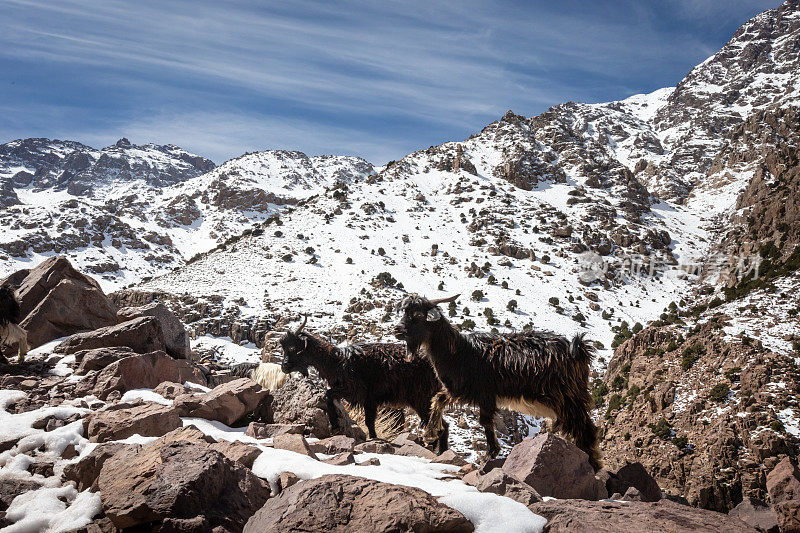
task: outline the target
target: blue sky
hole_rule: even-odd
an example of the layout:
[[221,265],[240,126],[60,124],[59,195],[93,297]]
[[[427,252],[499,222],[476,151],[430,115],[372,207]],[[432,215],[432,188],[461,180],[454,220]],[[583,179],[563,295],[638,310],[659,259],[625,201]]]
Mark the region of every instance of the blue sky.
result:
[[597,102],[615,100],[677,83],[692,67],[718,50],[744,21],[780,2],[757,0],[474,1],[276,2],[141,0],[0,0],[0,142],[31,136],[78,140],[100,148],[125,135],[136,143],[173,143],[220,162],[245,152],[273,148],[297,149],[310,154],[355,154],[380,163],[441,142],[466,138],[510,109],[531,116],[564,101]]

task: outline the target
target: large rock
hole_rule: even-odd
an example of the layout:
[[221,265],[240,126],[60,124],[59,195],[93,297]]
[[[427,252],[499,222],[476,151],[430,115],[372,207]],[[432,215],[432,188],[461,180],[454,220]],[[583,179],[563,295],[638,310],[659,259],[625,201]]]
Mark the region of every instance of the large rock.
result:
[[76,387],[76,392],[83,394],[92,393],[102,399],[106,399],[111,392],[116,391],[123,393],[131,389],[146,388],[154,388],[163,382],[172,382],[183,383],[187,381],[204,385],[205,379],[201,371],[187,361],[173,359],[162,351],[127,357],[112,363],[96,374],[81,381]]
[[[279,389],[270,392],[272,396],[270,414],[273,423],[290,424],[300,424],[305,426],[312,436],[322,439],[332,436],[331,429],[327,413],[325,394],[326,388],[323,383],[306,378],[290,378]],[[346,435],[356,438],[364,438],[364,434],[343,409],[339,409],[341,431]]]
[[36,347],[52,340],[82,331],[92,330],[117,323],[116,309],[103,292],[97,282],[74,269],[65,257],[51,257],[29,271],[17,288],[23,320],[20,325],[28,331],[28,340],[31,347]]
[[533,437],[526,438],[512,449],[502,466],[503,471],[512,477],[525,482],[532,487],[542,496],[549,496],[561,499],[577,498],[591,500],[595,500],[607,497],[606,490],[603,483],[595,477],[595,473],[589,462],[588,455],[573,444],[550,433],[544,433]]
[[74,334],[63,341],[54,348],[54,353],[73,354],[80,351],[108,347],[127,347],[138,353],[145,353],[165,350],[165,343],[163,333],[157,319],[153,317],[141,317],[116,325],[104,327],[92,331]]
[[269,485],[257,477],[247,468],[227,458],[224,454],[198,443],[189,441],[168,442],[158,440],[142,447],[138,453],[118,455],[105,462],[98,479],[104,514],[119,528],[139,527],[143,529],[161,526],[168,530],[189,531],[209,531],[216,526],[228,531],[239,531],[245,523],[268,499],[270,492]]
[[119,310],[117,314],[120,322],[122,322],[146,316],[156,317],[161,327],[163,334],[167,353],[174,357],[179,358],[187,359],[191,356],[190,340],[184,325],[176,315],[161,303],[154,302],[141,307],[127,307]]
[[92,442],[104,442],[124,439],[135,434],[143,436],[152,436],[159,437],[177,428],[181,427],[182,423],[177,408],[149,402],[140,404],[117,404],[91,414],[84,419],[84,428],[86,434]]
[[527,506],[542,501],[542,497],[537,493],[535,489],[528,484],[515,479],[506,474],[501,468],[496,468],[487,474],[480,477],[475,487],[482,492],[489,492],[510,498]]
[[117,454],[127,450],[133,450],[135,453],[141,446],[137,444],[126,444],[114,442],[108,442],[96,446],[90,453],[83,457],[77,462],[67,464],[63,470],[63,478],[67,481],[71,481],[75,483],[77,490],[82,491],[91,488],[96,490],[96,481],[101,471],[103,464],[109,459]]
[[240,419],[246,414],[255,410],[268,395],[268,391],[249,378],[240,378],[218,386],[202,395],[183,395],[176,398],[174,404],[180,411],[182,416],[211,419],[230,425]]
[[770,505],[762,501],[750,498],[746,498],[727,514],[732,517],[737,518],[741,520],[762,533],[779,533],[779,528],[776,514]]
[[76,374],[81,375],[85,374],[91,371],[97,371],[101,370],[110,364],[126,357],[136,355],[136,353],[127,347],[113,347],[109,348],[102,348],[80,351],[75,353],[75,359],[78,366],[75,371]]
[[650,476],[641,463],[635,462],[622,467],[615,473],[608,471],[602,471],[598,473],[598,477],[604,478],[606,488],[609,495],[616,493],[624,495],[632,487],[636,488],[641,495],[642,501],[653,502],[661,500],[661,491],[655,479]]
[[632,532],[687,533],[717,533],[721,531],[744,533],[754,533],[758,531],[738,519],[719,513],[677,504],[666,499],[658,502],[628,502],[569,500],[557,500],[538,503],[528,506],[531,511],[548,519],[545,529],[548,533],[609,533]]
[[420,489],[390,484],[362,478],[343,475],[327,475],[317,479],[299,482],[286,489],[278,496],[269,500],[247,523],[244,529],[244,533],[260,533],[294,531],[358,532],[364,531],[469,532],[474,530],[473,526],[461,513],[438,502],[434,497]]
[[800,533],[800,471],[787,456],[777,464],[767,477],[766,484],[773,508],[777,516],[778,524],[782,533]]

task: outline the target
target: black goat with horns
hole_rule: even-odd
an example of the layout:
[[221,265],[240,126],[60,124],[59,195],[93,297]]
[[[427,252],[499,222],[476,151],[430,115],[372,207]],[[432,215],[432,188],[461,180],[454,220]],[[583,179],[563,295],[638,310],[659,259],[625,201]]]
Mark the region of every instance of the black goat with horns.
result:
[[[432,417],[437,419],[451,400],[478,406],[480,410],[480,423],[485,429],[490,457],[499,454],[499,446],[494,429],[494,417],[498,408],[506,408],[523,413],[555,420],[556,426],[574,439],[577,446],[589,455],[590,462],[595,470],[601,467],[600,456],[597,446],[597,429],[590,416],[592,401],[588,388],[589,370],[594,352],[578,334],[571,341],[553,333],[533,330],[507,334],[478,333],[467,335],[459,333],[442,314],[436,305],[457,300],[458,296],[433,300],[416,295],[405,297],[400,306],[402,317],[395,330],[396,338],[406,341],[410,354],[421,353],[429,359],[446,390],[439,394],[434,401]],[[436,427],[431,425],[428,432],[435,436]]]
[[326,393],[328,416],[333,430],[338,431],[339,422],[334,400],[345,399],[350,403],[363,408],[365,421],[370,438],[376,438],[375,423],[378,408],[383,405],[398,407],[411,407],[420,417],[423,427],[433,424],[438,428],[434,446],[435,452],[440,453],[448,448],[448,425],[441,418],[442,412],[438,414],[440,419],[431,420],[431,409],[433,398],[441,390],[441,386],[430,363],[422,357],[407,357],[406,350],[402,344],[374,343],[356,344],[341,349],[315,335],[303,331],[307,317],[296,331],[286,333],[280,340],[284,356],[282,369],[286,374],[297,371],[307,376],[309,366],[315,367],[320,376],[328,382],[329,388]]

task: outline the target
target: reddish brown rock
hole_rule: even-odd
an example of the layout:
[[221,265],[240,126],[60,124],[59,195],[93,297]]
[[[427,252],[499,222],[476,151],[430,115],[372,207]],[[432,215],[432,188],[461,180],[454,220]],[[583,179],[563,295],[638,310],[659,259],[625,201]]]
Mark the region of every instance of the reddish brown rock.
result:
[[779,533],[779,528],[776,514],[770,505],[762,501],[750,498],[746,498],[727,514],[730,516],[741,520],[762,533]]
[[255,461],[262,452],[257,448],[238,441],[226,441],[222,440],[210,445],[210,449],[218,451],[222,453],[231,460],[238,462],[248,468],[252,468]]
[[75,353],[75,359],[78,366],[75,371],[76,374],[83,375],[91,371],[100,371],[112,363],[124,358],[136,355],[136,352],[127,347],[112,347],[108,348],[102,348],[80,351]]
[[240,378],[221,385],[201,395],[185,395],[177,397],[174,402],[175,407],[180,410],[182,416],[202,418],[220,421],[227,425],[232,424],[257,408],[262,400],[268,396],[269,392],[254,381],[249,378]]
[[103,465],[108,459],[126,450],[131,450],[134,454],[142,447],[137,444],[126,444],[110,442],[96,446],[92,451],[77,462],[68,464],[64,467],[63,474],[63,478],[67,481],[71,481],[75,483],[77,490],[82,491],[91,488],[96,490],[96,481],[99,475]]
[[17,290],[24,319],[20,324],[28,333],[28,341],[31,347],[36,347],[52,340],[79,332],[109,326],[117,323],[116,309],[100,288],[97,282],[74,269],[65,257],[52,257],[44,261],[30,271],[21,282]]
[[290,487],[300,481],[300,478],[292,472],[284,472],[280,474],[278,481],[278,492],[282,492]]
[[396,454],[406,456],[414,456],[428,459],[435,460],[436,456],[432,451],[420,445],[413,442],[407,442],[393,452]]
[[76,392],[82,394],[92,393],[102,399],[106,399],[111,392],[116,391],[123,393],[131,389],[144,388],[154,388],[164,381],[183,383],[187,381],[204,385],[205,381],[201,371],[190,363],[184,360],[175,360],[162,351],[123,358],[107,366],[97,374],[80,382],[76,388]]
[[70,354],[85,350],[110,347],[127,347],[137,353],[146,353],[165,350],[165,344],[162,330],[157,319],[153,317],[142,317],[118,324],[101,328],[95,330],[72,335],[56,346],[53,351],[57,353]]
[[528,437],[512,449],[502,466],[503,471],[512,477],[530,485],[542,496],[549,496],[561,499],[577,498],[591,500],[595,500],[607,497],[603,483],[595,478],[594,469],[589,465],[588,455],[573,444],[550,433],[544,433],[532,438]]
[[440,503],[432,496],[419,489],[343,475],[327,475],[320,478],[297,483],[270,500],[248,521],[244,529],[245,533],[260,533],[294,531],[366,532],[371,531],[468,532],[474,531],[472,524],[459,512]]
[[680,505],[667,500],[656,502],[622,502],[577,500],[558,500],[536,503],[530,506],[531,511],[548,519],[545,529],[548,533],[599,533],[644,532],[657,531],[661,533],[717,533],[721,531],[743,533],[754,533],[758,531],[739,520],[720,513]]
[[[322,439],[332,436],[330,425],[327,413],[325,392],[327,388],[324,383],[307,378],[290,378],[279,388],[271,392],[271,422],[285,424],[299,424],[304,426],[311,436]],[[345,435],[360,439],[365,439],[363,432],[349,416],[344,409],[339,409],[340,428]]]
[[162,303],[154,302],[140,307],[127,307],[119,310],[117,314],[120,322],[128,321],[137,318],[148,316],[153,317],[157,319],[162,330],[167,353],[176,358],[187,359],[190,357],[191,353],[189,338],[184,325],[179,318]]
[[[230,531],[240,531],[246,521],[267,501],[270,492],[267,484],[258,478],[248,469],[217,451],[193,442],[175,442],[165,443],[156,441],[145,446],[133,457],[127,455],[113,457],[105,462],[98,479],[104,513],[118,528],[139,527],[157,528],[169,520],[191,521],[204,527],[206,531],[218,526]],[[194,526],[188,524],[191,531],[196,531]]]
[[317,459],[316,454],[311,449],[309,445],[303,436],[298,434],[287,434],[289,433],[276,436],[273,440],[273,447],[276,449],[283,449],[291,451]]
[[174,399],[183,394],[199,394],[203,393],[199,389],[193,388],[182,383],[170,382],[163,382],[153,389],[154,392],[168,399]]
[[118,404],[93,413],[84,419],[84,427],[91,442],[102,442],[125,439],[135,434],[160,437],[182,425],[178,410],[173,407],[152,403],[145,403],[137,405],[123,404]]
[[631,463],[621,468],[615,473],[607,471],[597,473],[599,478],[605,477],[604,481],[608,494],[619,493],[624,495],[632,486],[639,491],[642,501],[654,502],[661,500],[661,491],[656,481],[647,473],[642,464],[638,463]]
[[396,448],[391,443],[377,439],[367,441],[357,444],[354,448],[355,453],[366,453],[389,454],[395,453]]
[[537,493],[535,489],[528,484],[515,479],[509,476],[500,468],[496,468],[487,474],[480,477],[475,487],[482,492],[488,492],[511,498],[527,506],[542,501],[542,497]]
[[328,464],[339,466],[343,466],[355,463],[354,455],[350,452],[342,452],[330,458],[326,459],[322,461]]
[[246,431],[246,435],[259,439],[274,438],[275,436],[289,433],[296,434],[302,434],[304,431],[304,426],[297,424],[268,424],[256,422],[250,422]]
[[437,456],[434,460],[434,462],[448,464],[461,467],[465,466],[469,464],[466,460],[451,449],[449,449]]
[[777,519],[780,530],[786,533],[791,532],[795,533],[800,532],[800,471],[788,457],[780,461],[767,476],[766,485]]
[[312,445],[312,449],[316,452],[330,455],[342,453],[353,453],[356,445],[356,440],[352,438],[341,435],[337,435],[320,441]]

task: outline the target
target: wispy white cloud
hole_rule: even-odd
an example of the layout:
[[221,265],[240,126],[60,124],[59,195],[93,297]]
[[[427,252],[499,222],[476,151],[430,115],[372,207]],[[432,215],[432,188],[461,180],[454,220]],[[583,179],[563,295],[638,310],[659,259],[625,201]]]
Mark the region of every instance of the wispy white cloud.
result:
[[[654,65],[685,65],[684,72],[714,49],[704,36],[687,33],[679,39],[658,29],[651,10],[629,0],[620,8],[621,20],[603,14],[601,8],[568,9],[544,3],[520,5],[471,0],[431,2],[319,2],[300,0],[287,4],[197,0],[158,1],[88,0],[0,0],[0,61],[43,66],[34,72],[53,88],[52,104],[65,108],[51,115],[72,116],[73,131],[135,134],[122,128],[136,128],[148,138],[178,143],[175,134],[194,150],[221,158],[237,155],[261,138],[271,142],[298,142],[297,148],[330,152],[356,146],[372,160],[403,155],[392,150],[426,145],[476,130],[509,108],[530,115],[565,100],[597,101],[657,88],[664,80],[653,81]],[[73,86],[96,92],[103,106],[90,106],[65,90],[58,94],[59,79],[46,79],[51,66]],[[689,0],[669,0],[686,16],[693,9]],[[40,102],[25,109],[14,106],[18,113],[42,112]],[[706,6],[697,17],[720,10],[701,0]],[[242,126],[210,123],[215,116]],[[50,123],[53,130],[69,130],[69,124]],[[169,127],[176,121],[195,127],[186,129]]]

